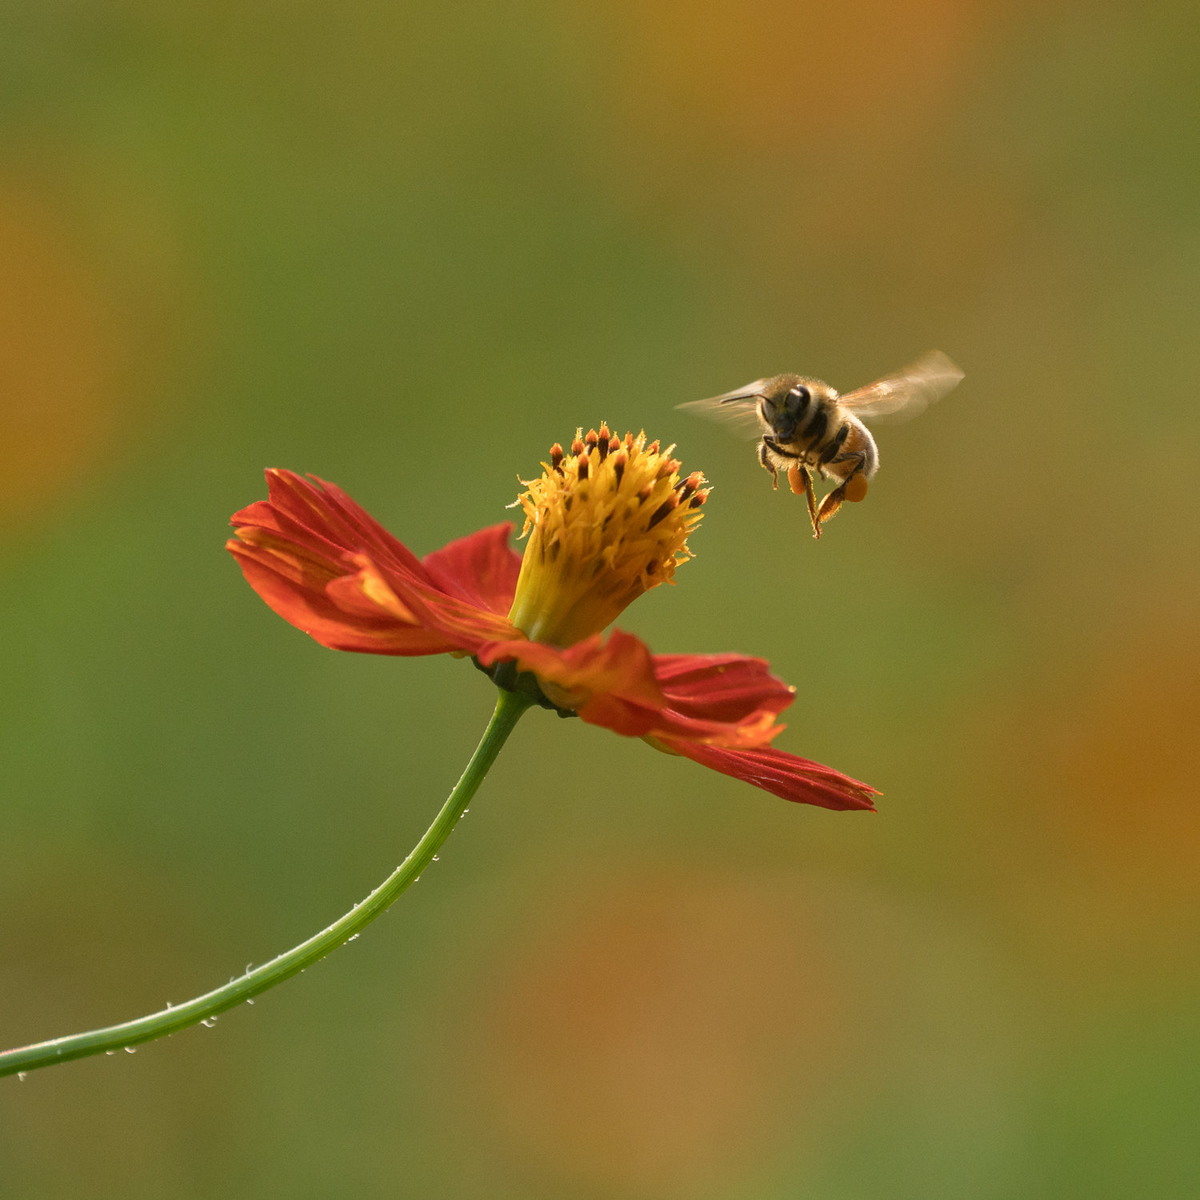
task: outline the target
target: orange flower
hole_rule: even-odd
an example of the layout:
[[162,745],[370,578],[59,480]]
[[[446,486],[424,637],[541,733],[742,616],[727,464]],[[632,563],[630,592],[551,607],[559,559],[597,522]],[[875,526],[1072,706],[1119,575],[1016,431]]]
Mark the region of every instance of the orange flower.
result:
[[540,478],[527,482],[520,500],[528,536],[523,557],[509,547],[510,524],[488,527],[419,559],[335,485],[282,470],[267,471],[269,497],[234,514],[236,537],[227,543],[251,585],[274,611],[326,647],[392,655],[467,654],[503,688],[533,694],[539,703],[685,757],[788,799],[838,809],[871,809],[874,789],[828,768],[769,746],[783,727],[776,718],[793,700],[794,690],[771,675],[764,661],[735,655],[653,655],[638,638],[618,630],[604,640],[601,633],[637,595],[673,578],[677,566],[690,557],[686,542],[709,493],[699,472],[680,479],[678,461],[643,435],[615,438],[606,427],[577,436],[568,453],[556,444]]

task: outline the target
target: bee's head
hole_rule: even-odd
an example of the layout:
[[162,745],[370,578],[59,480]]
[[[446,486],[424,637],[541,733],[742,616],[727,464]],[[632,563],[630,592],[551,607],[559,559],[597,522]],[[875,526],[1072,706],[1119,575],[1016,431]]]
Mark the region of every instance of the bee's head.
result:
[[819,381],[793,375],[783,375],[767,380],[759,393],[759,414],[764,423],[770,426],[776,438],[785,442],[794,440],[798,432],[810,418],[813,405],[833,396],[832,390]]

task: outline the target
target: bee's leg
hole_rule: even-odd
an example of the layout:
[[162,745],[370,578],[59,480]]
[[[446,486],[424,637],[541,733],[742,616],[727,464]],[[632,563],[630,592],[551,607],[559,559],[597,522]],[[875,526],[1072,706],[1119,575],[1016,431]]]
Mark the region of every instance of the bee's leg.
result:
[[862,468],[866,458],[860,451],[833,459],[833,463],[853,461],[854,466],[850,474],[841,485],[829,493],[823,500],[817,514],[818,522],[823,523],[831,518],[838,510],[843,502],[858,502],[865,498],[868,488],[868,480]]
[[773,482],[773,488],[777,490],[778,486],[777,470],[770,458],[768,453],[770,448],[766,439],[760,441],[758,449],[758,455],[760,463],[764,469],[771,473]]
[[811,473],[797,460],[788,467],[788,481],[793,493],[799,495],[803,494],[806,499],[815,539],[820,537],[820,523]]
[[818,459],[818,467],[823,477],[826,477],[825,465],[833,461],[839,461],[841,449],[849,434],[851,427],[848,422],[843,422],[833,438],[829,440],[828,444],[821,453]]
[[838,510],[846,498],[846,485],[843,484],[826,495],[821,503],[817,516],[817,522],[823,523],[831,518]]

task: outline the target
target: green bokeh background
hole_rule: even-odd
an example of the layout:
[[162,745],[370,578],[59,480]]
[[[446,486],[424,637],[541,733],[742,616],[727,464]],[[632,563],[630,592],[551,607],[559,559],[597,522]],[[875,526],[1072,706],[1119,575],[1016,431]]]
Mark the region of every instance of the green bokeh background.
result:
[[[404,856],[455,780],[491,709],[489,685],[464,662],[343,655],[322,649],[268,613],[221,550],[227,514],[264,494],[262,467],[285,466],[336,480],[420,553],[498,519],[551,442],[603,419],[669,440],[716,485],[691,563],[621,620],[660,651],[761,653],[800,691],[781,744],[883,788],[879,817],[804,809],[599,730],[530,714],[435,869],[363,938],[255,1005],[140,1051],[0,1082],[0,1179],[13,1198],[428,1197],[573,1200],[1192,1197],[1200,1193],[1196,733],[1200,688],[1196,382],[1200,375],[1200,32],[1190,3],[1045,5],[936,0],[434,4],[39,2],[7,5],[0,19],[0,663],[0,1041],[7,1046],[126,1019],[198,993],[306,937],[364,895]],[[801,504],[770,489],[749,448],[673,407],[773,371],[811,372],[849,389],[935,345],[962,363],[966,383],[919,422],[878,431],[884,466],[870,497],[811,542]]]

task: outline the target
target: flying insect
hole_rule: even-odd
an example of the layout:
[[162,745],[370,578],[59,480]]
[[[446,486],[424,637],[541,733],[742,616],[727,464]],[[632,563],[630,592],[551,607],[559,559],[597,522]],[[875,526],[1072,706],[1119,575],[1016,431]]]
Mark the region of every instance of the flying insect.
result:
[[[791,374],[762,378],[727,393],[677,406],[719,420],[728,420],[759,437],[758,459],[777,487],[779,471],[785,473],[793,494],[805,495],[814,536],[820,538],[822,525],[844,504],[862,501],[879,466],[878,448],[865,420],[911,417],[952,390],[965,377],[955,363],[940,351],[928,351],[905,367],[844,395],[820,379]],[[817,503],[814,475],[833,482],[833,488]]]

